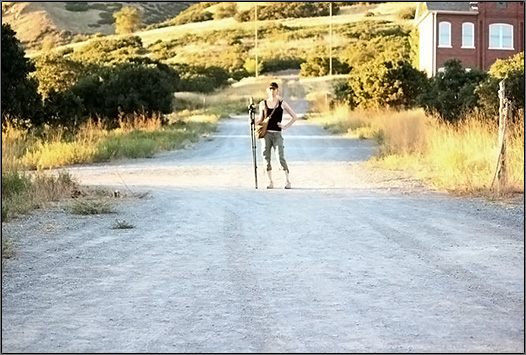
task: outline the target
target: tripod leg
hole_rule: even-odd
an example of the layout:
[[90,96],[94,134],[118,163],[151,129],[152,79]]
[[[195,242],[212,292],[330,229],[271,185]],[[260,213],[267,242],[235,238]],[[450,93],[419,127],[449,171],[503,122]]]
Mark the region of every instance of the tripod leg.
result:
[[255,188],[258,189],[257,174],[257,141],[255,135],[255,126],[253,122],[251,125],[251,138],[252,142],[253,158],[254,169],[255,183]]

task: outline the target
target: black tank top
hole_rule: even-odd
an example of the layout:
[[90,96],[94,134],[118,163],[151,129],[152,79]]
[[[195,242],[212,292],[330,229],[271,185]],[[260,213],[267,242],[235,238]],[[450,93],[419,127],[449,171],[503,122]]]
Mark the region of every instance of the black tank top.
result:
[[267,115],[270,117],[268,125],[267,130],[276,131],[281,131],[281,128],[277,125],[279,124],[277,123],[282,121],[283,109],[281,106],[282,102],[281,99],[278,103],[278,106],[274,109],[273,107],[272,109],[267,106],[267,102],[268,101],[264,100],[265,104],[265,107],[267,111]]

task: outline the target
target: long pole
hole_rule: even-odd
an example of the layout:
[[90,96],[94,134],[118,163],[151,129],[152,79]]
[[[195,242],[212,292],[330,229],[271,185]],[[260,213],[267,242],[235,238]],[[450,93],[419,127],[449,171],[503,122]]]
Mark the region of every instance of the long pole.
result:
[[255,4],[255,17],[254,21],[255,25],[255,74],[256,80],[258,77],[258,41],[257,43],[258,34],[257,19],[258,21],[257,8],[257,1]]
[[251,139],[253,158],[254,173],[255,181],[255,188],[258,189],[257,174],[257,142],[255,134],[255,121],[256,109],[252,97],[250,97],[249,107],[248,105],[250,120],[250,129]]

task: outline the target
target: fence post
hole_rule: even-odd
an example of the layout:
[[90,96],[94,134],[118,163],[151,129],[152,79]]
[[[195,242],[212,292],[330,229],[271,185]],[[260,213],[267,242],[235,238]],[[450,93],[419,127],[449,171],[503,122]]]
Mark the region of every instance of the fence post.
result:
[[491,187],[493,188],[496,180],[497,180],[497,192],[499,195],[504,192],[507,185],[506,155],[506,138],[508,118],[510,107],[509,101],[506,97],[505,86],[505,82],[503,79],[499,84],[499,89],[498,93],[499,99],[499,123],[498,144],[499,152],[494,176]]

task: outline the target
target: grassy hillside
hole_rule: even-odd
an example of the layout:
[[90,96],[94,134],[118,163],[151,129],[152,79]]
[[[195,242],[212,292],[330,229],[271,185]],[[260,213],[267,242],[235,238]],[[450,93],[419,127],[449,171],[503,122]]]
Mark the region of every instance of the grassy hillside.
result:
[[2,23],[9,23],[13,29],[17,32],[17,36],[25,47],[33,51],[41,48],[42,40],[52,40],[56,43],[61,44],[85,38],[92,34],[98,33],[108,35],[114,33],[113,14],[124,6],[136,6],[143,12],[143,23],[145,27],[152,24],[159,23],[174,17],[194,2],[52,2],[2,2]]
[[[261,60],[291,61],[298,62],[310,56],[318,55],[327,56],[329,47],[329,26],[332,20],[333,33],[332,37],[333,55],[337,56],[343,53],[351,44],[361,40],[367,40],[377,35],[383,36],[396,29],[407,33],[412,27],[412,19],[402,19],[401,14],[408,9],[416,7],[416,3],[400,2],[346,6],[340,8],[339,14],[329,17],[294,18],[274,20],[258,21],[258,55]],[[134,34],[140,37],[145,48],[144,55],[170,63],[211,64],[229,68],[240,68],[248,58],[255,58],[255,22],[239,22],[231,18],[220,19],[140,31]],[[57,47],[57,49],[71,48],[75,50],[89,43],[89,41],[82,41]],[[255,3],[238,2],[238,11],[252,9]],[[222,3],[207,8],[206,10],[213,13]],[[29,50],[25,52],[30,56],[38,54],[37,50]],[[107,39],[119,38],[119,35],[106,35]],[[266,3],[258,3],[259,7]]]

